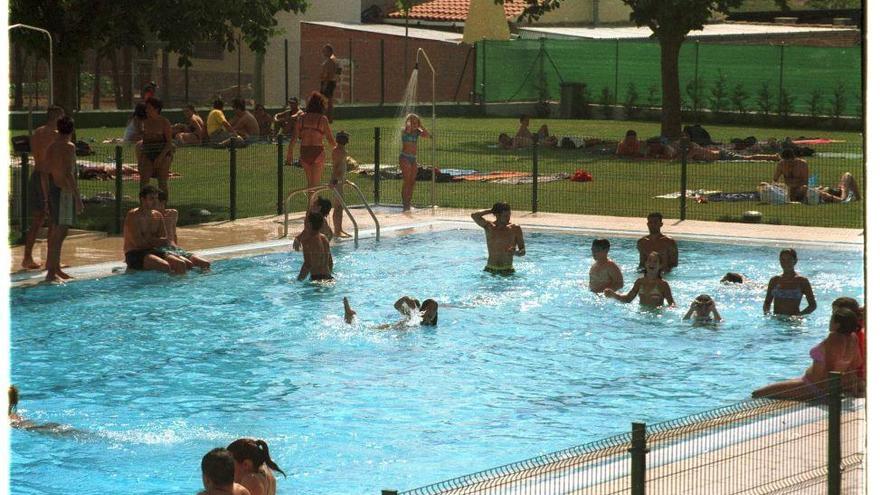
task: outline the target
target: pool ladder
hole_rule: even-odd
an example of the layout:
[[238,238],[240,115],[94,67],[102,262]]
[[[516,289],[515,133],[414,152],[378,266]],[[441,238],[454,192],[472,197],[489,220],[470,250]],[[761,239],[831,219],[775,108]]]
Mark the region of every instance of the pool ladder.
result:
[[[359,230],[358,225],[345,202],[341,194],[335,189],[326,184],[302,188],[291,191],[285,199],[284,208],[284,224],[283,233],[280,238],[284,238],[288,236],[289,204],[293,196],[300,193],[305,194],[308,202],[310,193],[314,194],[326,190],[330,190],[339,202],[354,227],[354,243],[356,248],[358,247],[359,237]],[[359,187],[354,183],[346,179],[342,184],[350,186],[356,191],[362,202],[375,224],[375,235],[377,242],[380,237],[380,226],[376,216],[370,207],[365,197]]]

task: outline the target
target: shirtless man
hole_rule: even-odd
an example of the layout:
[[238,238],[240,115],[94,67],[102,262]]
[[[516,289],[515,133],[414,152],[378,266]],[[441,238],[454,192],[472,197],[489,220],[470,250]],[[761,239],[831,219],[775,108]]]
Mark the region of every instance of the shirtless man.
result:
[[789,197],[791,201],[804,201],[806,198],[806,193],[809,176],[809,168],[805,160],[796,157],[794,151],[790,148],[785,148],[781,153],[782,158],[779,162],[773,176],[773,182],[777,182],[780,177],[783,178],[789,190]]
[[[513,262],[513,255],[520,256],[526,255],[523,234],[521,228],[517,225],[510,223],[511,209],[507,203],[498,202],[491,209],[472,213],[471,218],[485,231],[489,258],[484,270],[491,273],[505,275],[514,273]],[[484,216],[491,213],[497,218],[494,222],[487,221]]]
[[253,114],[246,110],[246,106],[244,100],[237,98],[233,101],[233,110],[235,115],[231,123],[233,131],[246,140],[251,141],[259,139],[260,135],[260,126]]
[[327,238],[320,231],[325,220],[319,212],[309,212],[307,219],[308,228],[301,234],[300,238],[303,254],[303,264],[296,280],[304,280],[306,275],[310,275],[312,281],[333,280],[332,274],[333,262]]
[[[320,214],[324,220],[319,232],[324,235],[329,242],[333,239],[334,235],[333,231],[327,221],[327,217],[331,211],[332,205],[331,201],[325,198],[316,195],[314,200],[307,211],[307,215],[312,212],[316,212]],[[306,230],[310,228],[307,218],[305,219],[303,231],[294,237],[293,249],[298,252],[301,248],[301,239]]]
[[176,229],[179,215],[177,210],[166,208],[168,196],[164,191],[159,190],[155,209],[163,215],[168,242],[168,246],[157,248],[161,251],[176,255],[184,260],[187,270],[195,266],[204,271],[210,270],[210,262],[206,259],[185,250],[178,245],[178,239]]
[[30,138],[30,147],[34,162],[34,167],[28,181],[28,202],[32,215],[30,227],[25,238],[24,256],[21,265],[25,269],[39,269],[41,265],[33,260],[33,248],[37,237],[45,222],[49,217],[49,209],[47,164],[45,158],[46,151],[57,136],[57,120],[64,115],[64,110],[58,106],[50,106],[47,111],[47,123],[37,128]]
[[183,145],[196,145],[201,144],[202,139],[206,137],[206,131],[203,119],[196,113],[193,105],[189,104],[182,109],[185,118],[185,122],[180,124],[175,124],[172,129],[176,143]]
[[183,259],[158,249],[167,246],[168,242],[164,219],[161,213],[155,209],[158,198],[158,189],[150,184],[141,189],[139,194],[140,206],[129,211],[126,216],[123,227],[125,263],[130,270],[154,270],[177,274],[183,274],[186,270],[186,264]]
[[296,120],[304,114],[304,112],[299,106],[299,101],[297,97],[290,97],[288,100],[289,108],[274,115],[273,120],[278,133],[287,137],[292,136],[294,127]]
[[82,213],[83,207],[75,176],[75,145],[70,141],[74,130],[74,122],[69,116],[63,116],[57,120],[57,135],[45,152],[46,172],[48,179],[48,194],[50,214],[53,226],[48,240],[47,267],[46,281],[56,283],[72,277],[61,271],[60,258],[62,245],[69,227],[75,224],[75,213]]
[[607,288],[617,291],[623,287],[624,283],[621,271],[616,263],[608,258],[608,253],[610,249],[610,242],[606,239],[595,239],[592,244],[592,256],[595,261],[590,270],[589,275],[589,286],[591,291],[595,293],[602,293]]
[[637,247],[640,255],[639,270],[644,269],[647,255],[655,250],[660,256],[661,266],[661,273],[668,273],[673,268],[678,265],[678,251],[676,242],[670,238],[661,233],[663,215],[657,211],[647,216],[647,225],[649,230],[649,234],[639,239],[637,243]]
[[513,140],[513,147],[516,148],[531,147],[533,140],[533,136],[529,129],[530,119],[528,115],[522,115],[520,118],[520,126]]
[[235,461],[233,455],[227,450],[223,448],[215,448],[204,455],[201,462],[202,478],[205,490],[199,493],[199,495],[252,495],[246,487],[234,482],[235,466]]
[[323,47],[322,53],[326,60],[321,65],[320,93],[324,95],[327,99],[327,104],[326,115],[329,123],[333,123],[333,103],[335,90],[338,76],[341,72],[336,59],[332,46],[328,44]]

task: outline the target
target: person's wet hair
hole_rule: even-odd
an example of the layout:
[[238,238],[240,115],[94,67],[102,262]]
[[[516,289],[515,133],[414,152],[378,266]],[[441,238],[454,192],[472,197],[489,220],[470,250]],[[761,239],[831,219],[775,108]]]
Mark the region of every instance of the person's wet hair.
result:
[[313,91],[310,95],[306,106],[305,113],[318,113],[323,114],[326,108],[327,104],[326,97],[317,91]]
[[849,297],[839,297],[832,302],[832,308],[843,308],[852,311],[858,315],[861,311],[861,307],[856,299]]
[[793,260],[793,261],[797,262],[798,258],[796,250],[792,248],[785,248],[787,249],[782,249],[780,252],[780,257],[785,254],[787,254],[791,256]]
[[62,116],[66,113],[63,108],[57,105],[50,105],[47,109],[47,122],[56,121]]
[[168,196],[166,191],[159,189],[157,198],[159,201],[164,203],[167,202]]
[[637,134],[635,130],[629,129],[631,130],[627,130],[625,136],[630,137],[630,136],[635,137],[637,136]]
[[782,159],[793,159],[796,157],[795,153],[793,149],[789,147],[787,147],[782,150],[781,155]]
[[226,449],[217,447],[213,449],[203,456],[201,463],[201,468],[203,475],[215,485],[222,487],[232,485],[234,480],[234,470],[235,468],[233,455]]
[[227,448],[234,458],[236,462],[240,463],[250,459],[255,469],[257,469],[264,464],[271,469],[282,474],[286,477],[285,472],[271,459],[268,446],[265,441],[259,439],[241,438],[231,443]]
[[316,200],[316,202],[319,207],[320,212],[322,216],[328,215],[332,209],[332,203],[329,199],[319,196]]
[[505,202],[496,202],[491,209],[491,213],[496,215],[502,213],[511,211],[509,204]]
[[744,283],[744,278],[741,274],[732,272],[728,272],[722,277],[721,282],[738,283]]
[[147,117],[146,110],[146,104],[142,102],[138,102],[135,106],[133,113],[133,117],[144,119]]
[[315,212],[309,212],[307,215],[307,221],[310,226],[314,231],[319,232],[324,223],[324,217],[321,213]]
[[62,135],[68,135],[73,133],[74,129],[74,121],[69,115],[64,115],[58,119],[56,125],[58,133]]
[[661,213],[659,212],[653,212],[649,214],[648,213],[647,218],[648,220],[655,219],[662,221],[663,217]]
[[712,302],[712,297],[706,294],[699,294],[695,299],[698,303],[705,304]]
[[240,98],[235,98],[232,103],[232,105],[233,109],[237,110],[244,111],[246,110],[246,106],[244,100]]
[[213,108],[216,109],[223,110],[224,106],[224,102],[223,100],[218,98],[219,99],[215,99],[212,105]]
[[148,184],[141,189],[139,193],[139,198],[144,198],[152,194],[159,194],[159,189],[152,185]]
[[8,415],[12,414],[16,411],[19,400],[19,392],[16,386],[10,385],[8,389]]
[[418,309],[423,312],[427,310],[431,309],[435,312],[433,316],[430,320],[424,321],[423,319],[422,324],[430,325],[434,326],[437,325],[439,304],[433,299],[430,298],[423,301]]
[[832,313],[831,322],[838,325],[837,332],[840,333],[847,334],[855,332],[859,329],[859,319],[857,313],[845,308],[838,308]]
[[144,102],[148,106],[152,106],[156,111],[161,113],[163,106],[161,100],[155,97],[150,97]]
[[592,249],[597,249],[602,251],[606,251],[610,250],[611,244],[607,239],[601,238],[603,239],[597,239],[593,240],[592,245]]
[[339,144],[344,145],[348,144],[350,138],[349,134],[343,131],[340,131],[336,133],[335,139]]

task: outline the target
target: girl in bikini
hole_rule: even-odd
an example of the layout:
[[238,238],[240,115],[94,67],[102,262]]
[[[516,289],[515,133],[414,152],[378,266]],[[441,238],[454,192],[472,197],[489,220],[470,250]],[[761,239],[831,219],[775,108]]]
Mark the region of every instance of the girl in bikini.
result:
[[[765,314],[769,313],[772,304],[774,313],[778,315],[805,315],[814,311],[817,307],[814,295],[808,279],[796,273],[794,269],[797,262],[797,252],[793,249],[784,249],[780,252],[779,259],[783,270],[783,274],[772,277],[769,282],[763,308]],[[807,298],[808,306],[801,311],[800,304],[803,297]]]
[[411,199],[413,194],[415,182],[418,170],[417,160],[418,146],[418,139],[421,137],[431,137],[430,133],[423,128],[419,117],[415,114],[410,113],[406,117],[404,127],[401,134],[402,146],[402,150],[399,156],[399,164],[403,175],[402,196],[403,211],[409,211],[411,208]]
[[308,187],[314,187],[320,183],[324,167],[324,147],[323,142],[324,138],[334,148],[336,144],[328,120],[324,113],[326,106],[326,98],[318,92],[312,92],[309,98],[305,113],[295,123],[294,130],[287,153],[286,163],[291,166],[293,159],[293,149],[297,139],[301,139],[300,160],[306,176]]
[[835,202],[842,203],[848,203],[852,201],[861,199],[861,195],[857,184],[852,174],[846,171],[841,177],[837,188],[821,188],[818,190],[821,202],[830,203]]
[[645,262],[645,274],[636,280],[631,290],[627,294],[622,295],[609,288],[605,289],[604,293],[606,297],[611,297],[620,301],[630,303],[638,294],[640,304],[650,306],[658,307],[662,306],[665,300],[670,306],[675,306],[675,302],[673,298],[669,284],[661,278],[661,270],[660,256],[656,251],[652,251],[648,255]]
[[760,388],[752,393],[752,397],[765,397],[777,399],[806,400],[822,397],[826,393],[829,373],[834,371],[843,373],[842,380],[843,390],[851,394],[860,395],[864,388],[864,382],[859,379],[857,371],[864,363],[864,357],[861,352],[856,334],[859,328],[858,316],[847,308],[838,308],[833,312],[829,325],[829,335],[820,343],[809,351],[813,362],[801,378],[776,383]]
[[264,440],[245,438],[241,438],[231,443],[227,448],[234,458],[234,481],[248,489],[251,495],[276,495],[276,481],[272,471],[276,471],[287,476],[270,457],[268,446]]

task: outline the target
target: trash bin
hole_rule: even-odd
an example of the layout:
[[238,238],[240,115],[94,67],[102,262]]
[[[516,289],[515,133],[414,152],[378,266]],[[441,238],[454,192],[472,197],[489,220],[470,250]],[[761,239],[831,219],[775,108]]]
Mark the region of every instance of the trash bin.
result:
[[584,112],[584,96],[585,84],[578,82],[562,82],[560,85],[560,118],[578,118],[583,116]]

